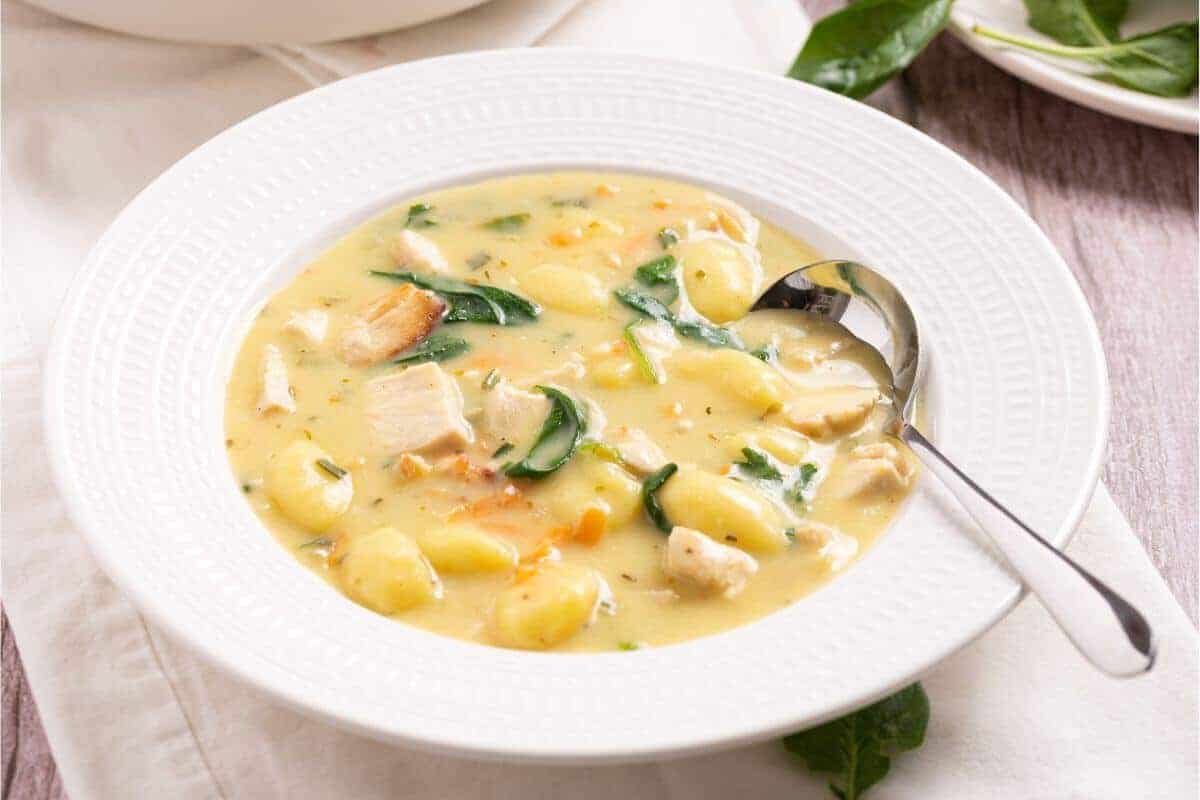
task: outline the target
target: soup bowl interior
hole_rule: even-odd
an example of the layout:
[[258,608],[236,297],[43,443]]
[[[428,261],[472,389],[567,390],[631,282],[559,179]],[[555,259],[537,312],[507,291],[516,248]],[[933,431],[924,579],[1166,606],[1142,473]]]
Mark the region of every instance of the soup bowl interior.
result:
[[389,205],[425,190],[522,172],[585,168],[658,175],[710,187],[831,256],[863,261],[887,273],[909,296],[933,351],[924,407],[933,436],[957,462],[1061,545],[1076,525],[1097,481],[1108,410],[1106,378],[1094,324],[1067,268],[1035,226],[997,187],[950,152],[869,108],[782,79],[667,60],[563,51],[463,55],[380,70],[302,96],[246,120],[185,158],[135,199],[97,245],[63,309],[47,368],[46,414],[52,464],[67,503],[102,566],[154,623],[225,670],[285,704],[360,733],[396,743],[483,758],[579,763],[647,759],[751,742],[823,721],[903,685],[989,627],[1014,605],[1020,589],[946,494],[924,478],[889,531],[847,572],[790,607],[726,633],[650,650],[580,655],[507,651],[445,638],[374,614],[333,591],[281,549],[248,508],[227,466],[222,422],[225,383],[238,345],[256,309],[334,239]]

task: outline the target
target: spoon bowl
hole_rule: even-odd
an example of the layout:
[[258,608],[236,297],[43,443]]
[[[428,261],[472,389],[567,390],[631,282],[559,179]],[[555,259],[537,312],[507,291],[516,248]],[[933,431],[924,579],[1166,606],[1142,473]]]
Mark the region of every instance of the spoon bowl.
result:
[[1157,647],[1152,629],[1138,610],[1046,541],[954,465],[915,426],[914,421],[925,370],[921,347],[922,339],[915,314],[898,288],[879,272],[854,261],[830,260],[810,264],[781,277],[760,296],[750,311],[788,309],[818,315],[841,325],[879,354],[891,373],[893,406],[896,417],[890,431],[910,448],[927,469],[945,485],[993,541],[1015,573],[1041,601],[1078,649],[1098,668],[1116,677],[1131,677],[1151,669]]

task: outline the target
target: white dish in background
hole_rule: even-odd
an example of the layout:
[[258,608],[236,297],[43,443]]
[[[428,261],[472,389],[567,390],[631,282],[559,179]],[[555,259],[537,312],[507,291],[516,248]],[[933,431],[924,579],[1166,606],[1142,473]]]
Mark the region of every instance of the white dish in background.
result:
[[201,2],[184,2],[157,0],[26,0],[33,5],[66,18],[125,33],[155,38],[214,44],[245,45],[280,43],[310,43],[330,41],[406,28],[456,13],[482,4],[488,0],[337,0],[333,2],[292,2],[286,0],[205,0]]
[[[960,0],[952,7],[950,31],[973,50],[1002,69],[1045,90],[1100,112],[1147,125],[1196,135],[1200,130],[1200,105],[1196,91],[1184,98],[1165,98],[1131,90],[1085,75],[1096,68],[1085,64],[1021,51],[971,33],[972,25],[979,24],[1024,37],[1052,41],[1026,25],[1027,13],[1021,0]],[[1128,36],[1153,30],[1174,23],[1196,19],[1196,4],[1178,0],[1146,0],[1132,3],[1127,21],[1122,26],[1122,34]]]
[[826,720],[902,686],[997,622],[1018,599],[1019,586],[985,549],[949,496],[924,480],[893,529],[854,567],[815,594],[752,625],[667,648],[589,655],[523,653],[450,640],[376,615],[344,598],[298,564],[259,524],[231,476],[223,446],[224,379],[249,314],[320,248],[387,204],[428,188],[503,173],[577,167],[649,172],[712,186],[833,255],[855,257],[883,269],[907,290],[934,352],[927,405],[934,438],[949,456],[1061,546],[1078,523],[1098,479],[1109,408],[1104,360],[1094,322],[1073,276],[1042,233],[1006,194],[955,154],[885,114],[811,86],[764,74],[632,55],[553,49],[491,52],[421,61],[358,76],[285,101],[221,134],[172,167],[128,206],[92,251],[61,313],[47,365],[46,420],[52,465],[68,506],[101,565],[154,623],[231,673],[286,704],[348,729],[387,741],[476,757],[570,763],[650,759],[761,740]]

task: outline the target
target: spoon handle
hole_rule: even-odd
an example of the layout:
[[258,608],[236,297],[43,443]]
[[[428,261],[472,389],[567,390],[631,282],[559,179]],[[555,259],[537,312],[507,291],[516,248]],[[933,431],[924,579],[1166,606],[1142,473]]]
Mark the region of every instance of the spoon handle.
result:
[[1097,668],[1115,677],[1129,677],[1148,671],[1154,662],[1156,644],[1151,628],[1140,612],[1028,527],[956,467],[911,425],[904,424],[899,434],[930,471],[947,487],[998,547],[1011,567],[1048,610],[1075,645]]

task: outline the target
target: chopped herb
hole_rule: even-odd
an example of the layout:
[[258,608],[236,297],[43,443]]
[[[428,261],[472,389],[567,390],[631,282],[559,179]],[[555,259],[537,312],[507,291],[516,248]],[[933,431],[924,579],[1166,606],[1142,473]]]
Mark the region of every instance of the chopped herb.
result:
[[318,299],[321,304],[326,307],[330,307],[346,300],[345,296],[320,296]]
[[794,543],[796,538],[797,533],[795,527],[787,527],[784,532],[786,538],[788,539],[789,543]]
[[326,458],[321,458],[316,461],[316,465],[333,477],[339,480],[347,475],[347,471]]
[[634,328],[643,321],[637,318],[623,329],[623,338],[629,346],[635,361],[646,380],[654,384],[662,383],[662,378],[653,362],[644,351],[635,333]]
[[586,208],[590,205],[589,200],[585,197],[580,197],[576,198],[570,198],[554,199],[549,202],[552,207],[571,207]]
[[392,360],[391,364],[414,364],[430,361],[439,362],[451,359],[464,353],[470,349],[469,343],[462,339],[444,334],[432,334],[422,341],[405,351],[399,356]]
[[658,528],[665,533],[670,533],[673,527],[666,517],[657,497],[657,492],[671,476],[677,472],[678,466],[674,463],[669,463],[662,468],[645,479],[642,489],[642,500],[647,513]]
[[811,771],[831,773],[830,789],[841,800],[859,800],[865,792],[888,774],[892,756],[920,747],[923,743],[930,716],[929,700],[920,684],[915,682],[896,693],[862,709],[811,729],[795,733],[783,739],[783,745],[793,756],[805,762]]
[[551,400],[551,409],[533,445],[522,460],[504,467],[504,473],[510,477],[542,478],[552,473],[564,464],[573,456],[586,429],[586,417],[573,400],[558,389],[540,385],[535,387]]
[[511,292],[490,285],[469,283],[446,277],[408,272],[391,272],[371,270],[370,275],[410,283],[436,293],[447,303],[449,310],[444,319],[446,323],[467,322],[504,325],[513,325],[534,321],[541,311],[537,304]]
[[466,264],[472,271],[478,270],[488,264],[491,260],[491,255],[484,251],[479,251],[467,259]]
[[811,495],[811,491],[814,486],[814,479],[820,469],[816,464],[806,462],[800,466],[797,479],[788,492],[788,496],[796,502],[807,502]]
[[498,458],[503,455],[512,450],[515,446],[510,442],[503,442],[493,453],[491,457],[494,458]]
[[378,506],[384,501],[384,497],[377,497],[372,500],[371,506]]
[[778,350],[773,344],[767,344],[750,351],[750,355],[766,363],[773,364],[777,362],[778,358]]
[[638,643],[629,641],[622,641],[617,644],[620,651],[632,651],[640,649],[640,645]]
[[658,240],[663,249],[668,249],[679,241],[680,238],[677,232],[670,228],[665,227],[660,229],[657,235]]
[[484,391],[488,391],[494,388],[500,381],[500,372],[493,367],[485,376],[482,382],[481,387]]
[[782,480],[782,473],[770,460],[765,454],[750,447],[743,447],[742,452],[745,461],[735,462],[735,465],[741,473],[751,478],[774,481]]
[[405,224],[405,228],[422,228],[436,226],[437,222],[429,218],[429,214],[434,210],[434,207],[424,203],[417,203],[410,206],[408,212]]
[[505,233],[512,233],[522,229],[532,216],[528,213],[523,212],[506,216],[499,217],[483,223],[483,227],[495,231]]
[[253,487],[248,483],[241,484],[242,491],[247,494],[251,493],[253,491]]
[[322,536],[323,537],[318,537],[300,544],[297,549],[328,548],[334,546],[334,542],[330,538]]

